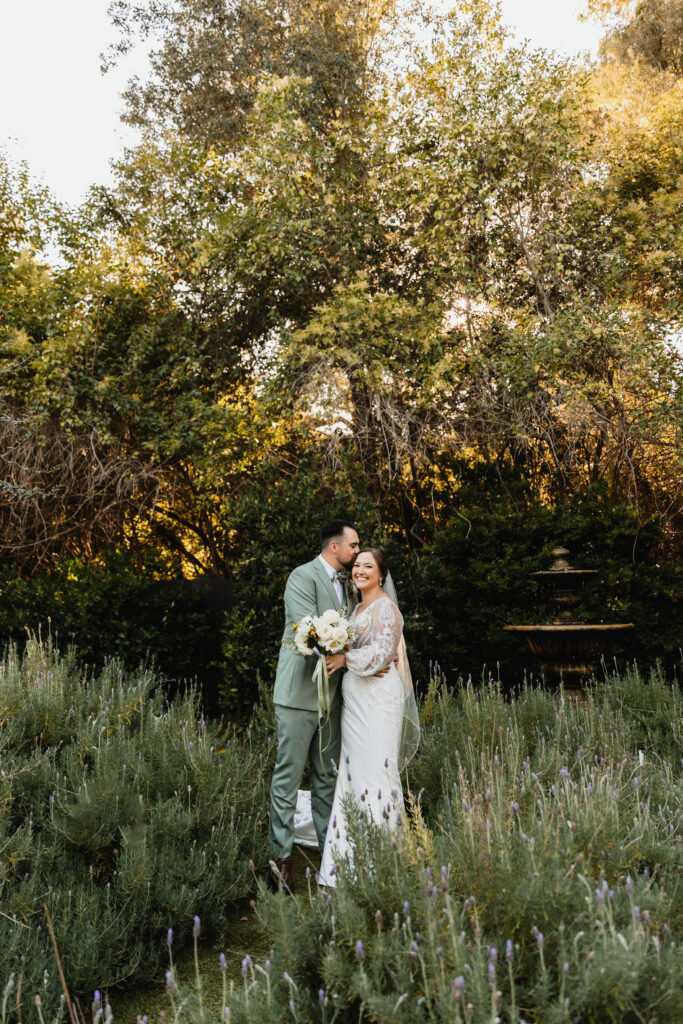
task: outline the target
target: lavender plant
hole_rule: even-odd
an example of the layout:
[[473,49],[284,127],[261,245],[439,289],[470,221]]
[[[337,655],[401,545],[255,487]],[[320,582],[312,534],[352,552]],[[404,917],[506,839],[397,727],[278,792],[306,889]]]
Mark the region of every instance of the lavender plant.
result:
[[222,927],[228,907],[254,887],[249,859],[264,857],[268,743],[206,722],[199,711],[196,695],[190,693],[166,705],[153,674],[144,670],[127,676],[113,661],[96,677],[81,670],[70,655],[60,655],[51,644],[33,638],[22,656],[13,648],[0,664],[0,901],[0,976],[21,975],[25,1017],[36,993],[44,1005],[58,1005],[61,987],[44,907],[50,914],[69,987],[77,994],[155,976],[166,955],[162,935],[173,924],[178,947],[190,938],[193,915],[202,914],[207,928]]
[[[409,811],[395,836],[371,824],[360,807],[348,808],[356,855],[339,863],[336,893],[319,890],[314,875],[308,870],[303,892],[293,898],[260,887],[257,913],[272,950],[266,957],[245,949],[238,982],[229,981],[225,957],[217,965],[221,999],[208,1000],[198,964],[193,986],[180,985],[171,959],[165,981],[172,1020],[189,1024],[221,1022],[450,1022],[456,1024],[676,1024],[683,1021],[683,988],[679,968],[683,952],[682,831],[683,817],[681,695],[656,675],[646,684],[635,671],[597,687],[583,707],[530,687],[506,701],[495,685],[451,689],[435,678],[423,706],[425,732],[420,754],[408,771]],[[196,949],[201,926],[187,914]],[[377,794],[371,798],[386,801],[392,794]]]
[[[430,715],[418,764],[412,769],[413,795],[409,816],[395,837],[370,823],[358,807],[352,811],[355,857],[339,862],[337,893],[320,892],[312,876],[304,893],[293,899],[261,890],[258,912],[274,948],[267,961],[255,962],[245,955],[242,983],[226,994],[226,1011],[231,1021],[407,1022],[422,1021],[488,1024],[639,1024],[642,1020],[667,1024],[683,1021],[682,955],[683,895],[681,888],[683,803],[681,783],[680,696],[674,688],[663,687],[673,725],[660,754],[656,740],[643,749],[642,718],[605,686],[579,707],[529,688],[507,703],[494,685],[455,692],[436,684],[425,705]],[[648,686],[632,675],[627,683],[631,691]],[[651,692],[663,696],[656,679]],[[189,1018],[200,1020],[187,1002]]]

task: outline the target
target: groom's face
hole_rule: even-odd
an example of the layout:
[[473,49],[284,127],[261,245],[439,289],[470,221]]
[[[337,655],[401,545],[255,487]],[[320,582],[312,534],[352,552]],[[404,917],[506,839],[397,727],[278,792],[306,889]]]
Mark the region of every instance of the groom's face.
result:
[[347,570],[351,569],[359,549],[359,538],[357,532],[353,529],[345,526],[343,534],[340,540],[331,542],[337,547],[334,551],[335,556],[341,567]]

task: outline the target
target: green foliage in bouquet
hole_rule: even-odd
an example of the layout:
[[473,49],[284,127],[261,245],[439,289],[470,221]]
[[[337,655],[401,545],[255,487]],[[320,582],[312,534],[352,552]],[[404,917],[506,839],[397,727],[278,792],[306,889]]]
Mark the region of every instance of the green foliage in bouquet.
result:
[[20,978],[28,1002],[37,992],[46,1005],[59,1003],[60,985],[43,905],[49,910],[68,983],[75,995],[154,977],[167,953],[167,928],[174,928],[176,949],[189,939],[194,915],[201,915],[207,929],[221,928],[227,907],[251,890],[250,858],[259,859],[265,846],[267,777],[270,751],[268,738],[210,724],[199,713],[197,693],[182,694],[169,706],[160,693],[157,679],[147,671],[127,674],[112,660],[95,676],[80,669],[73,654],[61,656],[49,641],[31,639],[21,657],[13,647],[0,665],[0,896],[0,973]]

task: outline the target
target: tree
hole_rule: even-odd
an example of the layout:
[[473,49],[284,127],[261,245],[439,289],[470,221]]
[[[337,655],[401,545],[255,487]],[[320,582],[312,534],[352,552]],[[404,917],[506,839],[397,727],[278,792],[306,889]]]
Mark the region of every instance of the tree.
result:
[[270,78],[293,76],[310,81],[306,119],[316,125],[353,115],[376,85],[379,60],[401,21],[398,0],[276,0],[149,0],[138,4],[125,0],[111,0],[110,14],[122,37],[104,62],[106,67],[139,38],[158,38],[159,46],[151,51],[152,76],[147,82],[133,81],[126,95],[127,105],[126,119],[132,123],[175,132],[202,145],[231,149],[243,139],[244,126],[263,84]]
[[683,3],[679,0],[639,0],[635,3],[630,0],[588,0],[589,12],[604,18],[611,16],[613,22],[601,43],[602,55],[624,61],[641,62],[660,71],[668,71],[679,77],[683,75]]

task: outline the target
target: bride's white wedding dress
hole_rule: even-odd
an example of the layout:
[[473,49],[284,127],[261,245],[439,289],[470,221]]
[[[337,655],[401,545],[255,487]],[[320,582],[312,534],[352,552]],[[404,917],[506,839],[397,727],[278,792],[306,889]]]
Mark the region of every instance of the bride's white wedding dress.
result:
[[[340,856],[352,850],[345,829],[344,798],[352,794],[360,807],[374,819],[392,829],[397,828],[397,814],[404,809],[398,762],[405,706],[405,687],[393,663],[402,635],[403,619],[397,606],[389,597],[381,596],[364,609],[360,604],[349,617],[357,632],[352,648],[346,655],[347,670],[342,681],[343,702],[341,716],[341,752],[334,798],[319,875],[320,884],[335,886],[335,866]],[[392,666],[386,675],[378,677],[374,674],[387,666]]]

